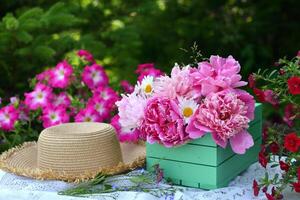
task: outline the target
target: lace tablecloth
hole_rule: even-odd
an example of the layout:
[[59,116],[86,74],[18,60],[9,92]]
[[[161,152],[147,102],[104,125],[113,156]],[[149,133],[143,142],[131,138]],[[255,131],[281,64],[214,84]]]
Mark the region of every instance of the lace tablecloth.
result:
[[[174,195],[156,197],[148,193],[138,192],[118,192],[89,196],[88,198],[82,197],[74,197],[57,195],[57,192],[71,187],[74,185],[59,181],[40,181],[18,176],[8,173],[6,173],[0,170],[0,200],[21,200],[25,199],[36,200],[47,200],[51,199],[66,200],[84,200],[88,199],[107,200],[122,200],[126,199],[131,200],[148,200],[152,199],[175,200],[254,200],[261,200],[266,198],[262,193],[257,197],[253,197],[252,186],[253,178],[263,177],[265,171],[257,162],[251,166],[243,173],[232,181],[231,182],[228,187],[214,190],[206,191],[198,189],[177,187],[181,189],[181,190],[176,191]],[[286,199],[291,200],[295,199],[300,200],[300,195],[287,191],[284,194]],[[268,169],[272,176],[279,169],[277,168]],[[122,181],[122,177],[126,177],[126,174],[118,177]],[[140,173],[136,171],[132,173]],[[166,186],[164,183],[162,187]]]

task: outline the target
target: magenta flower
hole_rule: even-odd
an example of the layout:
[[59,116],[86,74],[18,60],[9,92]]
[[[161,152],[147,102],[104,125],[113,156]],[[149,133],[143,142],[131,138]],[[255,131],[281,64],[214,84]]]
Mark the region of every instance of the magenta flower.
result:
[[136,74],[140,74],[149,70],[149,69],[153,69],[155,68],[154,63],[142,63],[144,64],[139,64],[135,72]]
[[67,108],[70,106],[71,102],[70,98],[69,98],[67,93],[66,92],[62,92],[57,95],[53,95],[52,100],[51,99],[52,104],[56,107],[61,106],[63,106]]
[[15,109],[16,108],[12,105],[8,105],[0,109],[0,128],[4,130],[5,131],[12,131],[16,122],[19,118],[19,111]]
[[90,107],[86,107],[85,109],[80,110],[78,114],[75,117],[75,122],[101,122],[102,120],[98,113],[94,108]]
[[111,120],[111,124],[116,130],[116,132],[120,142],[137,142],[139,138],[140,133],[138,129],[133,130],[135,131],[129,132],[122,132],[121,124],[119,123],[119,119],[120,119],[119,115],[115,115]]
[[29,113],[30,111],[28,107],[26,106],[24,101],[20,101],[19,104],[18,111],[19,109],[19,119],[22,121],[28,121],[29,119]]
[[189,139],[188,135],[184,130],[184,122],[182,117],[181,117],[178,104],[174,101],[164,97],[155,97],[151,99],[150,98],[145,109],[144,119],[141,125],[140,130],[142,132],[146,135],[147,141],[150,143],[154,143],[156,142],[162,144],[167,147],[171,147],[185,143]]
[[52,87],[57,88],[65,88],[70,84],[70,80],[72,76],[73,72],[73,70],[72,66],[67,63],[68,62],[64,60],[56,65],[56,67],[51,70],[50,73],[50,77],[49,82]]
[[45,128],[49,127],[63,123],[65,123],[69,122],[69,116],[67,112],[66,113],[66,108],[63,106],[53,107],[55,106],[49,105],[43,109],[43,113],[41,118],[43,122],[43,127]]
[[199,107],[186,128],[186,132],[190,134],[188,135],[193,139],[201,137],[208,133],[211,133],[213,138],[217,144],[224,148],[226,147],[228,139],[230,141],[231,147],[234,152],[240,154],[244,154],[247,149],[254,145],[253,140],[251,135],[247,132],[248,124],[254,117],[254,108],[255,102],[252,96],[246,92],[241,90],[226,90],[218,93],[212,93],[205,98],[203,103]]
[[125,92],[130,94],[131,93],[134,91],[134,86],[129,83],[128,81],[124,80],[123,79],[120,83],[120,84],[122,88]]
[[180,68],[176,63],[171,72],[171,77],[167,76],[162,76],[158,78],[157,79],[154,86],[155,88],[154,93],[155,91],[155,96],[167,97],[171,99],[174,99],[178,97],[183,97],[189,99],[193,98],[192,99],[196,98],[200,96],[200,93],[195,90],[194,87],[194,81],[192,77],[191,76],[191,68],[187,66],[181,69]]
[[35,110],[42,107],[46,106],[49,102],[52,96],[52,89],[44,84],[38,83],[35,87],[34,91],[33,91],[29,93],[25,93],[25,105],[31,110]]
[[163,73],[159,70],[154,67],[154,63],[143,63],[145,64],[140,64],[135,72],[135,73],[139,75],[138,77],[138,81],[141,82],[144,78],[144,77],[148,76],[157,77],[161,75],[163,75]]
[[82,79],[85,84],[91,89],[97,88],[98,87],[105,86],[107,85],[109,80],[107,75],[104,70],[103,67],[96,64],[93,64],[93,65],[85,67],[82,74]]
[[93,96],[102,98],[102,99],[108,103],[107,106],[108,104],[111,108],[115,103],[115,102],[119,100],[119,96],[116,91],[115,91],[111,88],[107,86],[105,87],[100,87],[96,88],[93,92],[94,93]]
[[104,100],[100,97],[98,96],[97,96],[90,98],[88,101],[87,106],[90,107],[94,108],[98,113],[101,118],[102,119],[104,120],[109,118],[110,116],[110,109],[111,107],[108,102]]
[[240,87],[246,85],[247,83],[241,80],[241,75],[239,75],[240,69],[241,68],[238,62],[231,56],[224,58],[217,56],[211,56],[209,62],[200,62],[198,66],[198,70],[197,70],[191,74],[194,79],[195,88],[204,96],[209,95],[207,94],[218,92],[227,89]]
[[85,50],[81,49],[83,50],[79,50],[77,53],[78,56],[81,57],[86,61],[93,63],[95,63],[95,61],[93,56],[89,51]]
[[36,76],[36,80],[37,78],[38,82],[43,83],[48,83],[48,82],[50,78],[50,76],[52,69],[48,69],[46,70],[41,73],[37,75]]

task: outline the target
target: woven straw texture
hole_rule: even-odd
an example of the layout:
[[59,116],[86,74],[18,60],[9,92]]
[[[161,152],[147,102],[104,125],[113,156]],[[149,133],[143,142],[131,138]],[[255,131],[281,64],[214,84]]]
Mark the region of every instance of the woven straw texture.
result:
[[69,123],[45,129],[40,135],[38,142],[27,142],[20,146],[11,149],[3,153],[0,157],[0,168],[4,170],[15,174],[38,179],[51,179],[62,180],[70,182],[77,182],[92,178],[100,172],[109,175],[122,173],[143,166],[145,162],[145,146],[142,144],[127,144],[123,143],[120,145],[116,137],[113,127],[107,124],[99,123]]

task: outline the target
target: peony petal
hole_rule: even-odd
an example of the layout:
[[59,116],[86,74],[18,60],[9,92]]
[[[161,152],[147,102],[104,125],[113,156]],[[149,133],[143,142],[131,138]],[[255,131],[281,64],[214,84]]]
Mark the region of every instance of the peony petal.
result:
[[186,128],[186,130],[185,130],[189,135],[190,138],[194,139],[199,138],[203,136],[208,132],[206,131],[202,131],[204,130],[199,129],[199,125],[195,125],[198,123],[196,121],[192,119],[191,121]]
[[218,145],[222,147],[223,148],[225,148],[227,145],[227,140],[225,140],[225,141],[220,138],[217,134],[218,133],[212,132],[211,134],[213,139],[216,143]]
[[248,149],[254,145],[254,142],[252,137],[246,130],[239,133],[231,138],[230,139],[230,143],[233,151],[238,154],[243,154],[247,151],[245,150]]
[[213,92],[217,92],[218,90],[218,88],[214,85],[207,83],[202,83],[201,92],[202,95],[206,96],[211,93]]

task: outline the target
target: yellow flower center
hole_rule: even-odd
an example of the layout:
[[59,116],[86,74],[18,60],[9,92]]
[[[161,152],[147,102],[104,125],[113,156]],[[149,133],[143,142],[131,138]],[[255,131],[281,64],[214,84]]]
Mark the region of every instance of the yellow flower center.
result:
[[192,108],[188,107],[187,107],[183,109],[183,116],[186,117],[190,117],[193,113],[193,112]]
[[147,84],[144,90],[145,90],[145,93],[150,93],[152,91],[152,87],[149,83],[148,86]]
[[38,99],[42,99],[43,97],[43,93],[41,92],[39,92],[37,96]]
[[91,122],[93,120],[89,117],[86,117],[85,120],[85,122]]

